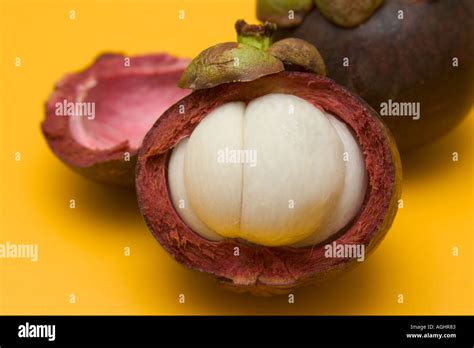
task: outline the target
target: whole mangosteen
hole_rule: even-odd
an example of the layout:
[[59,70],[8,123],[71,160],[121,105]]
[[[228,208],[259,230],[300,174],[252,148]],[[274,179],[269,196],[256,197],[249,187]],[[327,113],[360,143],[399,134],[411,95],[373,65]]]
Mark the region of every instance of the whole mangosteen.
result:
[[466,116],[473,103],[474,87],[474,1],[470,0],[317,0],[313,1],[303,0],[286,1],[276,0],[257,0],[257,16],[262,20],[273,20],[280,26],[275,38],[298,37],[317,46],[326,63],[328,76],[361,97],[383,115],[383,120],[393,133],[401,151],[409,150],[430,142],[448,132]]

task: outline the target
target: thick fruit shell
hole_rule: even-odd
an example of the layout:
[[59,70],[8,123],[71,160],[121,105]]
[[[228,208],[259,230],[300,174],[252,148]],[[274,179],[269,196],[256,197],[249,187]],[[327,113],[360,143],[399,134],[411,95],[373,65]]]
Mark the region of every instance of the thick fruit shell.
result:
[[[163,114],[146,136],[138,158],[136,176],[136,186],[140,208],[148,226],[161,245],[179,262],[191,269],[210,274],[217,278],[224,286],[240,292],[249,291],[254,294],[264,295],[286,293],[304,284],[322,280],[342,272],[355,265],[358,261],[348,258],[325,258],[324,242],[316,246],[299,248],[285,247],[265,247],[234,239],[225,239],[217,242],[207,240],[191,230],[179,217],[172,203],[167,182],[167,164],[173,147],[182,139],[189,136],[202,119],[212,110],[228,102],[237,101],[247,102],[260,96],[271,93],[285,93],[298,96],[340,118],[351,127],[363,150],[369,179],[369,185],[363,206],[352,224],[332,238],[337,244],[364,244],[366,254],[374,250],[388,230],[396,214],[401,190],[401,167],[399,155],[394,140],[373,109],[353,95],[327,78],[303,72],[282,72],[250,82],[225,84],[214,88],[196,91],[178,103],[185,106],[186,113],[180,114],[178,105],[174,105]],[[240,256],[234,256],[235,247],[239,248]]]

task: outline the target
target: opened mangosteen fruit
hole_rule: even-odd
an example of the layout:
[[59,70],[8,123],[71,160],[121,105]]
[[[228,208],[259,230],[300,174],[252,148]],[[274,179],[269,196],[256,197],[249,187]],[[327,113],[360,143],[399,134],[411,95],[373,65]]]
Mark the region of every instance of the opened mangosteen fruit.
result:
[[60,81],[46,103],[46,117],[42,124],[42,130],[50,147],[57,156],[71,168],[87,177],[107,183],[133,186],[137,152],[146,133],[163,111],[183,97],[189,94],[190,90],[180,89],[176,85],[189,60],[179,59],[166,54],[162,54],[128,57],[118,54],[106,54],[97,58],[93,64],[83,71],[68,75]]
[[[305,70],[306,62],[317,62],[316,56],[293,58],[295,50],[278,53],[288,59],[270,58],[272,44],[263,28],[238,22],[237,29],[245,25],[246,38],[242,39],[240,31],[238,44],[220,44],[203,51],[187,68],[181,80],[181,86],[192,86],[197,90],[165,111],[147,134],[138,155],[136,175],[136,188],[141,211],[149,228],[162,246],[179,262],[191,269],[212,275],[225,286],[236,291],[263,295],[285,293],[310,282],[323,280],[346,270],[360,261],[378,245],[390,227],[396,213],[401,190],[401,168],[398,150],[392,137],[374,110],[363,101],[329,79],[313,71],[323,72],[324,63],[314,64],[305,71],[284,71],[285,61],[298,61],[300,70]],[[253,58],[258,63],[272,61],[276,72],[260,71],[249,63]],[[309,52],[313,56],[317,50],[313,47]],[[239,61],[246,62],[239,71]],[[252,48],[260,50],[257,55]]]
[[[257,16],[262,20],[271,20],[280,26],[275,35],[276,40],[295,37],[308,41],[316,46],[325,60],[327,68],[327,76],[358,95],[382,114],[382,118],[394,135],[401,152],[417,148],[436,139],[450,131],[468,114],[474,100],[474,0],[445,1],[441,0],[314,0],[315,6],[307,6],[306,1],[257,0]],[[413,105],[417,111],[410,110]]]

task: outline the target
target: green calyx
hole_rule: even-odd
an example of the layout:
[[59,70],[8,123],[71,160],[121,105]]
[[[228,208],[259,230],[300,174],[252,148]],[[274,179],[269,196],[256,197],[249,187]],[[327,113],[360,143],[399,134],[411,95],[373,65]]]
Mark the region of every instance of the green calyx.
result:
[[377,8],[381,6],[384,0],[315,0],[318,10],[329,20],[335,24],[347,28],[355,27],[363,23],[370,18]]
[[178,85],[183,88],[200,89],[213,87],[224,83],[233,82],[241,82],[254,80],[266,75],[279,72],[284,70],[283,63],[268,53],[253,46],[241,43],[230,42],[215,45],[205,50],[194,59],[186,69],[183,74]]
[[270,21],[277,24],[279,27],[286,28],[297,26],[303,21],[305,15],[310,12],[315,4],[318,9],[325,18],[335,24],[345,28],[350,28],[358,26],[368,20],[372,15],[382,4],[384,0],[257,0],[257,17],[262,21]]
[[286,70],[307,71],[320,75],[326,75],[326,70],[323,58],[322,57],[316,47],[309,43],[303,40],[295,38],[288,38],[277,42],[269,49],[269,53],[283,62],[285,66]]
[[221,84],[235,82],[243,82],[255,80],[266,75],[278,73],[286,69],[290,70],[307,71],[319,74],[325,75],[325,68],[323,60],[315,47],[305,41],[298,39],[285,39],[272,45],[272,35],[277,25],[268,22],[262,25],[250,25],[242,20],[238,20],[235,26],[239,42],[228,42],[215,45],[203,51],[188,65],[179,82],[178,86],[182,88],[199,89],[210,88]]
[[302,22],[304,17],[313,7],[313,0],[257,0],[257,17],[263,21],[269,21],[275,23],[280,27],[285,28],[292,27],[298,25]]

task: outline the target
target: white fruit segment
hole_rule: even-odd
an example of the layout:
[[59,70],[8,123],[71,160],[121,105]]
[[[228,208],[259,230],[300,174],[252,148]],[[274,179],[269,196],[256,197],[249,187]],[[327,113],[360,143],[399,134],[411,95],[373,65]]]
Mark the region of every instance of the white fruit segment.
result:
[[344,163],[338,159],[343,151],[343,146],[336,132],[322,112],[306,101],[291,95],[279,94],[270,94],[251,101],[247,107],[244,118],[244,148],[256,151],[258,160],[257,165],[253,167],[244,165],[243,198],[240,237],[255,243],[267,245],[289,245],[305,238],[321,227],[325,219],[334,209],[341,191],[344,178]]
[[219,152],[226,149],[242,149],[242,127],[245,105],[242,101],[226,104],[216,109],[203,119],[190,136],[186,151],[184,165],[184,182],[191,206],[201,220],[214,231],[225,237],[238,237],[240,232],[240,219],[242,188],[242,163],[219,163],[217,156]]
[[[363,155],[354,137],[345,124],[332,115],[323,112],[305,100],[295,96],[283,94],[269,94],[253,100],[247,106],[240,102],[228,103],[212,111],[195,129],[188,140],[182,140],[173,151],[168,168],[168,179],[172,201],[179,215],[193,230],[208,239],[217,240],[222,237],[241,238],[254,243],[267,246],[304,246],[316,244],[326,239],[348,224],[358,212],[364,199],[367,183],[367,177]],[[188,203],[184,210],[179,207],[180,199]]]
[[173,174],[168,176],[168,183],[173,204],[180,216],[190,228],[197,232],[204,237],[210,240],[221,240],[223,237],[213,231],[202,222],[193,210],[189,202],[184,183],[184,159],[189,138],[185,138],[175,147],[171,155],[168,165],[168,171]]
[[318,230],[317,233],[313,233],[310,237],[296,244],[295,246],[302,246],[313,245],[323,241],[343,228],[353,219],[360,209],[365,197],[367,182],[368,179],[363,154],[353,135],[346,125],[331,114],[325,113],[330,122],[338,134],[343,143],[344,147],[343,159],[345,164],[345,176],[343,189],[336,208],[324,227]]

